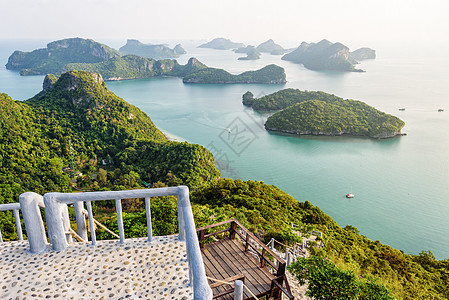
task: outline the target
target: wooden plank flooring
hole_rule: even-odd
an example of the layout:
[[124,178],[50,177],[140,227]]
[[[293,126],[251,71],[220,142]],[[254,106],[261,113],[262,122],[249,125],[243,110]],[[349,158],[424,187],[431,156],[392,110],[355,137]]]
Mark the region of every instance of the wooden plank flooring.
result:
[[[236,240],[226,238],[221,240],[208,244],[202,249],[203,259],[208,277],[215,278],[221,280],[237,275],[242,274],[245,276],[245,285],[258,297],[266,294],[270,291],[271,285],[271,281],[275,276],[270,273],[266,268],[261,268],[259,262],[250,254],[244,252],[244,247]],[[233,287],[227,285],[213,288],[214,295],[229,289]],[[221,300],[233,300],[233,292],[231,294],[217,298]],[[250,294],[245,289],[244,299],[251,299]],[[210,284],[215,282],[209,281]]]

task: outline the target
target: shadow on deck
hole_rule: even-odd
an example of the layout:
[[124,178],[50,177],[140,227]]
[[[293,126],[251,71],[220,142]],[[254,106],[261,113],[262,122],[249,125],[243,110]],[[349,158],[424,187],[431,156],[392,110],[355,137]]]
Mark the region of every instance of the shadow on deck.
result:
[[[232,219],[227,221],[199,228],[197,230],[207,277],[228,282],[233,282],[238,279],[242,280],[247,288],[251,291],[253,295],[244,288],[243,299],[254,299],[254,295],[258,298],[263,297],[277,299],[281,299],[282,293],[285,293],[289,299],[293,299],[285,274],[286,262],[272,251],[258,239],[252,233],[236,220]],[[234,290],[232,286],[225,284],[221,284],[209,279],[209,283],[212,289],[214,295],[214,299],[234,299],[233,294]],[[227,228],[213,232],[207,233],[213,228],[226,226]],[[212,236],[219,235],[226,237],[213,241]]]

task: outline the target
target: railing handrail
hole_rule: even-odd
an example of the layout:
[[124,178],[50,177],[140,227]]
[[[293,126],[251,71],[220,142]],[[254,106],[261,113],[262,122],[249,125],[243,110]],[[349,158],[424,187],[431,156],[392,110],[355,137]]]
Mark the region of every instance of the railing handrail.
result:
[[[272,280],[272,285],[276,285],[289,299],[294,299],[294,296],[293,296],[285,274],[282,275],[277,277]],[[285,283],[285,288],[283,287],[283,283]],[[277,282],[280,281],[281,281],[281,283]]]
[[280,264],[284,264],[286,263],[285,260],[280,257],[273,251],[258,239],[253,233],[243,226],[240,222],[235,219],[234,220],[239,227],[248,234],[249,234],[249,236],[261,246],[261,248],[268,252],[269,254],[273,256],[273,258],[277,260]]
[[[23,240],[23,236],[20,218],[19,212],[20,208],[20,204],[18,203],[8,203],[6,204],[0,204],[0,211],[13,211],[14,216],[15,220],[17,234],[19,240]],[[3,237],[0,230],[0,242],[3,242]]]
[[47,193],[43,196],[53,197],[58,200],[58,202],[67,204],[71,204],[77,201],[99,201],[103,200],[126,199],[131,199],[151,197],[172,196],[177,196],[179,192],[178,191],[178,187],[166,187],[162,188],[142,189],[131,190],[113,191],[84,192],[72,193],[63,193],[55,192]]
[[5,204],[0,204],[0,211],[18,210],[20,209],[20,203],[9,203]]

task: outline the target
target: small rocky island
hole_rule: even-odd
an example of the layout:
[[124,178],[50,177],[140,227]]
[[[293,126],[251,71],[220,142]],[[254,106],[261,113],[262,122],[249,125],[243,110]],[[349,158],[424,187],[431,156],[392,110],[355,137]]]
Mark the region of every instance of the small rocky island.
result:
[[248,45],[247,47],[242,47],[234,50],[235,53],[245,53],[248,55],[245,57],[239,57],[238,60],[255,60],[260,59],[260,53],[256,50],[257,49],[253,46]]
[[369,48],[365,47],[363,47],[351,52],[350,51],[350,55],[354,60],[359,61],[369,59],[374,59],[376,58],[376,54],[374,49]]
[[259,98],[254,98],[252,93],[248,92],[243,95],[243,104],[247,105],[258,111],[277,111],[268,118],[265,125],[266,130],[278,133],[300,135],[313,135],[336,136],[346,135],[351,136],[365,136],[373,138],[388,138],[402,135],[401,131],[405,124],[403,121],[396,117],[380,111],[360,101],[345,99],[324,92],[304,91],[293,89],[285,89],[278,92]]
[[256,47],[257,51],[265,53],[269,53],[273,55],[281,55],[287,52],[288,51],[281,46],[277,44],[271,39],[268,40],[262,43]]
[[[62,40],[49,43],[47,49],[40,49],[29,52],[15,51],[8,59],[7,69],[20,70],[21,75],[55,74],[57,76],[69,71],[81,70],[100,74],[105,81],[138,79],[162,76],[171,76],[183,78],[185,83],[256,83],[281,84],[287,82],[284,69],[273,64],[256,71],[245,72],[239,75],[233,75],[221,69],[210,68],[203,64],[195,58],[190,58],[186,65],[180,65],[176,60],[170,59],[157,60],[150,58],[130,54],[122,56],[119,52],[107,46],[94,41],[76,38]],[[134,41],[127,43],[137,45],[141,42]],[[147,48],[143,46],[136,46],[142,50]],[[177,51],[181,52],[181,47],[177,45]]]
[[244,47],[246,46],[242,43],[240,43],[232,42],[231,40],[223,38],[216,38],[211,41],[198,46],[198,48],[208,48],[220,50],[225,50]]
[[165,45],[161,44],[154,45],[152,44],[144,44],[137,40],[133,39],[128,39],[126,45],[122,46],[119,50],[120,53],[125,54],[131,54],[144,57],[156,59],[172,58],[176,58],[183,54],[187,53],[180,44],[176,45],[173,49],[171,49]]
[[302,42],[300,46],[292,52],[285,54],[281,59],[304,65],[307,69],[319,71],[329,71],[352,72],[363,72],[363,70],[357,69],[353,66],[358,63],[350,54],[348,47],[340,43],[332,43],[325,39],[317,43],[310,43]]

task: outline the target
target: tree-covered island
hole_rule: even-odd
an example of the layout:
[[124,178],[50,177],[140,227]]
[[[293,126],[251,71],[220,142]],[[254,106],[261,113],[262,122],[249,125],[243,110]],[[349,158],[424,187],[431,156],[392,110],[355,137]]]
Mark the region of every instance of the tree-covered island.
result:
[[366,136],[374,138],[387,138],[401,135],[401,131],[405,124],[403,121],[396,117],[380,111],[360,101],[352,100],[348,100],[329,94],[319,91],[304,91],[293,89],[285,89],[277,92],[257,99],[253,97],[252,93],[248,92],[243,95],[243,104],[253,107],[254,110],[261,111],[277,111],[273,115],[269,116],[265,124],[266,129],[273,132],[284,133],[298,135],[320,135],[335,136],[339,135]]

